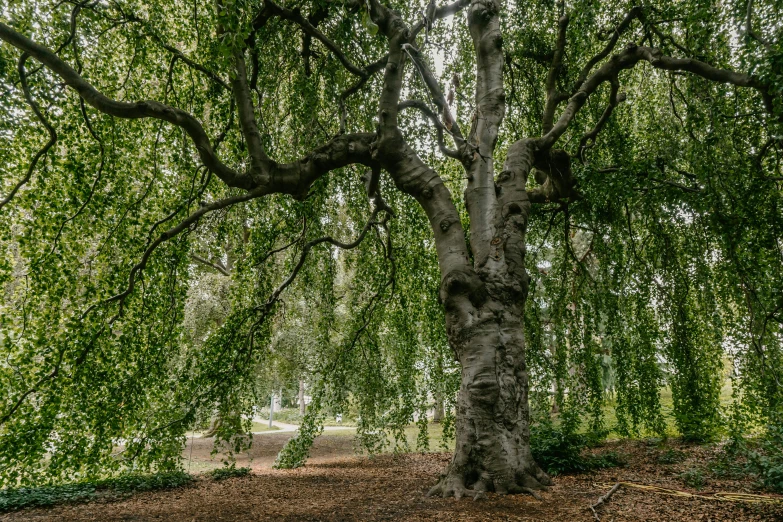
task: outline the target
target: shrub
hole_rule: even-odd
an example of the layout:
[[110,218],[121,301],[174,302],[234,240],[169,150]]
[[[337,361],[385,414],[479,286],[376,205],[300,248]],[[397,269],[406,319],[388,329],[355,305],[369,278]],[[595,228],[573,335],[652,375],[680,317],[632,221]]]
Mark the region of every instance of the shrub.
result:
[[657,462],[660,464],[676,464],[684,461],[688,457],[684,452],[670,448],[666,451],[660,454],[657,458]]
[[627,459],[621,454],[615,451],[608,451],[588,458],[588,461],[592,469],[599,469],[617,467],[623,467],[627,465]]
[[250,468],[245,467],[237,468],[233,465],[222,468],[215,469],[210,472],[209,473],[213,480],[223,480],[229,478],[240,477],[247,476],[250,472]]
[[597,432],[585,434],[571,432],[548,425],[534,425],[531,430],[531,450],[536,461],[548,474],[555,475],[571,472],[584,472],[594,469],[622,466],[626,464],[625,459],[616,452],[607,452],[594,456],[583,456],[583,451],[588,447],[597,445],[606,435],[602,432]]
[[686,486],[697,489],[701,489],[705,485],[705,480],[703,475],[699,469],[691,468],[682,473],[680,476],[681,479]]
[[174,488],[187,484],[193,480],[189,474],[179,471],[171,471],[152,474],[126,474],[104,479],[52,486],[8,489],[0,490],[0,512],[5,512],[34,507],[44,507],[62,503],[85,502],[96,498],[128,494],[132,492]]
[[762,441],[758,450],[749,452],[748,457],[748,461],[750,469],[758,474],[765,487],[777,492],[783,492],[783,417],[778,415],[768,427],[766,434]]

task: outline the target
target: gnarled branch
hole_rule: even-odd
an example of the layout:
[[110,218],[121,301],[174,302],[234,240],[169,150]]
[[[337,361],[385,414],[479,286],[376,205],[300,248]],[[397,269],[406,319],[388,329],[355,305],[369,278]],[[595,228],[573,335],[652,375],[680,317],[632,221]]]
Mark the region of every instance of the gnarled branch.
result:
[[61,77],[65,84],[72,88],[89,104],[101,112],[114,116],[127,119],[154,118],[171,123],[181,128],[188,134],[195,145],[203,163],[229,186],[238,188],[251,189],[256,185],[251,177],[245,174],[241,174],[230,168],[219,160],[200,122],[188,112],[156,101],[124,102],[109,98],[84,79],[80,74],[49,49],[20,34],[4,23],[0,22],[0,39],[21,50],[45,65],[56,74]]

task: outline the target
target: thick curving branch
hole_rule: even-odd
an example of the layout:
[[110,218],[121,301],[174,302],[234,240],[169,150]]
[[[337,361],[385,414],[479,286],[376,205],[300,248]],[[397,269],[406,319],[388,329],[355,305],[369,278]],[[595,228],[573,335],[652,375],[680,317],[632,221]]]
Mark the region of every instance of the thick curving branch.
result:
[[264,149],[261,135],[255,115],[255,110],[249,88],[247,78],[246,65],[244,57],[244,51],[240,49],[234,49],[235,76],[231,79],[234,92],[241,129],[251,157],[252,173],[257,175],[267,169],[270,163],[270,159]]
[[478,268],[484,267],[490,260],[499,261],[501,247],[497,242],[499,206],[495,189],[494,154],[501,123],[505,115],[505,95],[503,79],[503,69],[505,62],[502,46],[503,41],[500,26],[500,3],[496,0],[473,0],[468,11],[468,23],[476,60],[476,75],[475,110],[472,127],[468,140],[475,151],[466,163],[468,183],[465,192],[465,200],[470,220],[470,244],[474,257],[474,265]]
[[156,101],[122,102],[107,97],[88,82],[75,70],[49,49],[31,40],[0,21],[0,39],[28,54],[46,66],[61,78],[65,84],[72,88],[91,106],[103,113],[126,119],[153,118],[169,122],[183,129],[190,137],[197,149],[202,162],[230,187],[252,189],[256,184],[251,176],[237,172],[220,161],[215,152],[200,122],[188,112]]
[[411,34],[409,29],[395,13],[381,5],[377,0],[370,0],[370,15],[389,42],[389,51],[379,103],[377,140],[373,145],[373,157],[390,174],[399,190],[414,197],[425,212],[432,228],[442,277],[441,286],[441,297],[448,300],[446,306],[455,299],[463,299],[473,295],[477,299],[483,285],[470,264],[464,229],[450,192],[436,172],[425,164],[405,141],[398,126],[398,114],[407,54],[402,47],[402,43],[410,43]]
[[609,40],[601,51],[590,59],[581,70],[575,83],[573,91],[575,93],[586,80],[588,76],[595,66],[610,54],[614,49],[620,37],[630,26],[635,19],[641,17],[643,13],[641,7],[636,6],[630,10],[621,22],[611,33]]

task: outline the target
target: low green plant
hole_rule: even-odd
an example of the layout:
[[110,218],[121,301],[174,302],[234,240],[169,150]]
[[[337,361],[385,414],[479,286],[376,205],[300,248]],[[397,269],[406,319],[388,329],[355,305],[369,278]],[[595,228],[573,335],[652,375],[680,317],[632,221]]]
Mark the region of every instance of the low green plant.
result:
[[667,465],[676,464],[682,462],[687,458],[687,454],[679,450],[669,448],[664,452],[658,455],[657,459],[657,463]]
[[764,487],[777,492],[783,492],[783,415],[778,415],[767,427],[766,434],[761,440],[758,448],[748,452],[748,467],[758,475]]
[[247,476],[250,472],[250,468],[244,467],[237,468],[235,465],[232,465],[221,468],[217,468],[209,472],[209,474],[213,480],[223,480],[228,478],[241,477]]
[[0,512],[7,512],[27,508],[48,506],[65,503],[85,502],[99,497],[120,496],[135,492],[175,488],[189,483],[194,479],[189,474],[179,471],[170,471],[151,474],[127,474],[104,479],[67,484],[27,488],[12,488],[0,490]]
[[606,452],[595,456],[583,455],[585,448],[597,446],[606,436],[605,432],[578,433],[565,428],[544,424],[533,426],[531,430],[531,451],[536,462],[550,475],[558,475],[563,473],[584,472],[594,469],[623,466],[627,463],[624,458],[616,452]]
[[680,476],[681,479],[686,486],[696,489],[701,489],[705,484],[705,480],[704,476],[701,471],[695,468],[691,468],[682,473]]
[[592,469],[599,469],[617,467],[625,467],[627,464],[627,460],[625,456],[615,451],[609,451],[588,457],[587,459]]

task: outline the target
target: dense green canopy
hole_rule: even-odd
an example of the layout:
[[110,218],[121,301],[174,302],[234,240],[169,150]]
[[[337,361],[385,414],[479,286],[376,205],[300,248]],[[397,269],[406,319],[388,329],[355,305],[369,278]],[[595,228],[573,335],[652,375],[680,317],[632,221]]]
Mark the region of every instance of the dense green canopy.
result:
[[[306,376],[315,402],[302,437],[318,433],[318,412],[352,403],[360,411],[359,438],[372,451],[416,417],[422,420],[434,396],[444,398],[451,419],[460,370],[448,345],[439,295],[441,279],[431,225],[418,203],[381,173],[381,206],[367,198],[373,162],[340,160],[343,151],[364,150],[376,129],[389,43],[374,19],[375,2],[299,1],[279,5],[255,0],[42,2],[0,0],[0,487],[133,469],[177,467],[186,431],[216,415],[237,417],[267,400],[274,375],[290,381]],[[498,172],[506,149],[518,139],[545,134],[587,76],[626,50],[648,46],[683,62],[640,59],[591,91],[556,144],[571,156],[574,185],[564,192],[545,192],[555,181],[532,175],[527,192],[540,195],[529,214],[526,265],[532,279],[525,317],[533,419],[549,418],[554,402],[562,419],[628,435],[665,430],[660,391],[670,385],[677,431],[688,438],[707,439],[730,427],[737,432],[762,425],[783,408],[783,125],[783,4],[778,0],[647,2],[503,2],[500,13],[506,110],[496,145]],[[404,22],[421,31],[405,70],[399,127],[408,142],[449,188],[467,234],[471,230],[464,199],[465,173],[449,149],[453,125],[465,132],[484,117],[476,108],[476,59],[463,0],[428,15],[427,3],[391,2]],[[260,149],[279,174],[274,191],[250,178]],[[732,379],[733,405],[721,410],[719,393],[727,373]],[[432,77],[447,94],[454,125],[431,89]],[[247,99],[260,132],[247,133]],[[614,394],[608,393],[603,364],[612,366]],[[698,63],[738,77],[715,76]],[[292,451],[284,463],[298,463],[302,452]],[[610,401],[617,421],[604,419]]]

